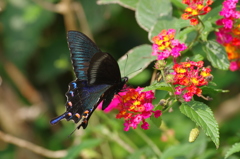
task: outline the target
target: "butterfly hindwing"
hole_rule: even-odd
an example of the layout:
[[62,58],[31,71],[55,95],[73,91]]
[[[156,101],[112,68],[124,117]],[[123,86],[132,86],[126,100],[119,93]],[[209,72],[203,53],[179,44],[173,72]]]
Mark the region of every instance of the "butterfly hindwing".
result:
[[[105,85],[89,86],[86,81],[77,80],[70,83],[68,92],[66,93],[67,101],[65,105],[66,107],[66,112],[61,115],[50,121],[51,124],[55,124],[59,121],[65,118],[67,121],[72,120],[76,123],[78,123],[82,118],[86,118],[88,120],[91,114],[95,109],[102,99],[100,98],[103,93],[108,89],[111,87],[109,85]],[[86,123],[82,123],[83,128],[85,128],[84,126],[88,124]]]

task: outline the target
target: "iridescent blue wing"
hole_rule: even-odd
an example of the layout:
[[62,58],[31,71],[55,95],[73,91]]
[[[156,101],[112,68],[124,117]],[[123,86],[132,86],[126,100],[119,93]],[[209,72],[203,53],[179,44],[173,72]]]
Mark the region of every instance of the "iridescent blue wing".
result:
[[66,112],[50,121],[51,124],[55,124],[61,120],[66,119],[67,121],[72,120],[76,123],[78,123],[82,118],[82,123],[77,127],[80,128],[81,126],[85,129],[87,127],[88,121],[91,115],[96,108],[103,99],[102,96],[106,90],[110,88],[110,85],[106,85],[88,86],[87,81],[77,80],[70,83],[68,92],[66,94],[67,99],[66,106]]
[[80,32],[76,31],[68,31],[67,36],[67,38],[69,49],[71,53],[71,57],[72,63],[76,77],[81,80],[87,80],[87,72],[89,65],[89,63],[94,54],[101,51],[95,44],[92,40],[90,40],[87,36]]

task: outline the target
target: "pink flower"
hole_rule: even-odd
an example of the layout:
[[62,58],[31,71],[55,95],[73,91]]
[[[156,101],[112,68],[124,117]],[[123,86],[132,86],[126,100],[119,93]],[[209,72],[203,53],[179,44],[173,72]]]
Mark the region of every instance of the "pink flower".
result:
[[184,94],[183,97],[186,102],[192,101],[191,100],[193,96],[193,94],[188,92]]
[[173,84],[179,86],[175,87],[175,91],[174,94],[178,96],[183,98],[186,102],[188,102],[192,99],[193,95],[201,96],[202,95],[202,91],[200,87],[199,89],[200,86],[207,85],[209,81],[208,82],[207,78],[213,75],[210,74],[211,70],[212,69],[203,67],[204,62],[202,61],[195,62],[193,61],[186,61],[188,62],[175,63],[173,67],[173,69],[175,73],[174,78],[174,80]]
[[180,95],[182,92],[182,88],[179,86],[175,88],[175,93],[176,95]]
[[156,110],[154,114],[154,117],[157,118],[161,116],[162,114],[163,113],[159,110]]
[[141,128],[145,130],[149,129],[149,124],[146,122],[144,122],[141,126]]
[[174,39],[175,33],[176,32],[174,29],[170,29],[168,30],[162,30],[161,33],[154,37],[153,36],[152,54],[153,56],[157,56],[157,60],[163,60],[169,57],[170,56],[174,56],[172,57],[176,58],[181,55],[180,52],[185,50],[187,48],[185,44],[184,43],[180,43],[178,40]]
[[141,127],[144,129],[148,129],[149,126],[145,119],[150,118],[153,114],[156,118],[161,115],[161,111],[160,110],[156,111],[153,111],[154,107],[152,104],[152,100],[156,97],[154,97],[154,93],[151,91],[142,92],[142,88],[139,87],[135,89],[131,88],[130,88],[125,92],[120,92],[120,96],[116,95],[113,100],[111,104],[109,105],[110,109],[113,108],[117,109],[119,112],[116,116],[117,119],[123,118],[125,122],[124,125],[124,130],[127,131],[131,128],[135,129],[139,123],[140,125],[141,121],[143,124]]
[[223,3],[223,7],[219,14],[222,16],[223,16],[223,18],[216,21],[216,24],[220,26],[222,26],[223,27],[218,29],[220,30],[217,32],[216,31],[217,42],[223,45],[224,46],[228,56],[228,58],[230,61],[230,65],[229,69],[232,71],[235,71],[240,69],[239,62],[240,61],[239,54],[239,46],[237,46],[240,41],[239,38],[239,32],[240,24],[239,26],[240,11],[238,11],[236,10],[236,6],[238,2],[238,0],[225,0]]
[[238,65],[236,61],[232,61],[230,64],[230,68],[228,68],[232,71],[234,71],[238,70]]

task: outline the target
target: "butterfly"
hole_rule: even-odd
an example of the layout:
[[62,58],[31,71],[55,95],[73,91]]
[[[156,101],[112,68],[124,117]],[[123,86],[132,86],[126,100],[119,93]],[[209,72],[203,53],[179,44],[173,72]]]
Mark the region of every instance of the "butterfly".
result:
[[97,47],[95,43],[82,33],[77,31],[68,31],[67,36],[68,46],[70,51],[72,63],[75,75],[77,79],[71,82],[68,86],[68,90],[65,95],[67,97],[66,108],[66,112],[50,121],[51,124],[57,124],[61,119],[66,119],[67,121],[72,120],[77,124],[81,119],[81,124],[77,126],[79,130],[82,126],[84,130],[85,129],[92,114],[99,104],[102,102],[102,110],[108,107],[112,100],[115,94],[117,94],[121,91],[128,80],[128,78],[126,77],[121,78],[120,70],[117,62],[110,54],[103,52]]

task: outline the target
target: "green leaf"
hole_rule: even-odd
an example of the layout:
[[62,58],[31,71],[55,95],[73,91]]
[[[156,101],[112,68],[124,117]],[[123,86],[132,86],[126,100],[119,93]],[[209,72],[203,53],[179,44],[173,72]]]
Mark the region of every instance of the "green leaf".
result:
[[225,159],[227,158],[234,153],[239,152],[240,150],[240,143],[235,143],[227,152],[225,156]]
[[153,37],[159,34],[162,30],[167,29],[165,30],[170,29],[174,29],[178,32],[181,28],[183,28],[187,26],[189,26],[189,22],[185,20],[175,18],[171,17],[169,17],[163,16],[165,17],[160,17],[156,23],[151,29],[148,36],[150,41],[151,41],[152,37]]
[[120,66],[121,75],[126,75],[130,78],[134,77],[136,75],[144,70],[150,63],[156,59],[156,57],[152,56],[151,55],[152,50],[151,45],[149,45],[145,44],[145,45],[138,46],[130,50],[123,56],[118,60],[119,68]]
[[204,57],[203,56],[199,54],[195,54],[194,56],[190,57],[190,60],[193,61],[197,62],[200,61],[204,60]]
[[206,45],[203,45],[203,50],[206,52],[207,58],[211,63],[213,67],[224,70],[228,70],[229,66],[229,61],[227,57],[227,55],[224,49],[220,44],[215,41],[210,40],[206,42]]
[[62,159],[75,159],[83,149],[93,148],[94,147],[98,146],[101,142],[101,140],[99,139],[88,139],[90,140],[86,140],[80,143],[79,145],[71,147],[68,151],[68,154]]
[[156,90],[163,90],[171,92],[172,90],[171,86],[168,84],[164,82],[159,82],[161,83],[155,83],[149,86],[146,87],[141,91],[145,92],[143,91]]
[[182,0],[171,0],[172,3],[177,7],[182,9],[183,11],[185,9],[187,5],[182,3]]
[[215,119],[211,110],[208,106],[201,102],[193,101],[189,102],[184,102],[180,107],[180,111],[185,115],[188,117],[204,130],[205,134],[211,138],[211,139],[215,144],[218,149],[219,145],[219,130],[218,125]]
[[114,4],[116,3],[126,8],[134,10],[136,9],[136,6],[139,0],[98,0],[97,3],[98,4],[100,5],[105,4]]
[[203,92],[203,94],[211,94],[222,93],[226,93],[230,91],[228,90],[216,89],[208,86],[205,86],[201,87],[201,88]]
[[194,40],[197,35],[196,30],[192,27],[188,27],[182,30],[176,35],[175,39],[179,39],[181,42],[185,42],[185,44],[187,40],[189,44],[190,43]]
[[[161,117],[155,118],[153,114],[150,118],[151,120],[157,128],[161,128],[160,127],[162,123],[162,118]],[[162,111],[162,106],[158,105],[158,106],[154,108],[154,111],[158,110]]]
[[119,0],[98,0],[97,3],[98,4],[100,5],[105,4],[110,4],[119,3]]
[[220,6],[214,8],[207,14],[203,16],[202,21],[206,22],[207,21],[215,23],[217,20],[222,18],[223,17],[219,15],[219,13],[222,9],[222,5],[218,5]]
[[200,35],[203,41],[207,41],[207,38],[210,32],[214,30],[215,28],[212,27],[212,23],[209,21],[204,21],[204,29],[202,30]]
[[134,10],[136,9],[137,3],[140,1],[138,0],[120,0],[120,5],[127,8]]
[[140,0],[137,5],[136,10],[136,19],[138,23],[144,30],[149,31],[154,25],[158,20],[160,17],[165,16],[170,16],[172,12],[172,8],[171,4],[169,0]]
[[150,117],[151,120],[158,129],[160,127],[162,123],[162,118],[160,117],[156,118],[153,116]]

